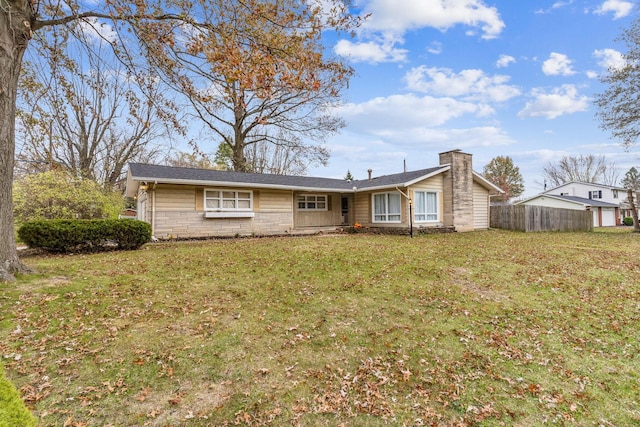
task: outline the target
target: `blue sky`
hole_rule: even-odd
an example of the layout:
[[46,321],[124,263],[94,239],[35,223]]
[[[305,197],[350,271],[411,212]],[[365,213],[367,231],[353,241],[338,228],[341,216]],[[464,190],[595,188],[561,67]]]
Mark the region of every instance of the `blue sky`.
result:
[[349,169],[356,178],[365,178],[370,167],[378,175],[401,172],[405,160],[410,171],[437,165],[439,152],[458,148],[473,154],[474,169],[479,172],[495,155],[511,156],[525,179],[525,196],[537,194],[543,187],[542,169],[545,165],[566,155],[592,154],[603,155],[618,166],[621,179],[630,166],[640,166],[640,146],[627,151],[598,126],[592,96],[605,90],[598,78],[610,67],[620,63],[625,46],[615,40],[637,17],[638,11],[633,1],[613,0],[559,1],[493,0],[356,0],[360,12],[371,16],[352,39],[328,35],[327,46],[333,54],[347,57],[356,72],[345,95],[344,104],[337,110],[349,124],[339,135],[326,142],[332,153],[328,166],[309,169],[309,175],[343,178]]

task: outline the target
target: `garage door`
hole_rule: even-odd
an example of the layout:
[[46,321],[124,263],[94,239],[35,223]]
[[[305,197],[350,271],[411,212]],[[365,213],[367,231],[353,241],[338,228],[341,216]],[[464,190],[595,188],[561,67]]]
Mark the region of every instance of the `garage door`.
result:
[[615,209],[613,208],[602,208],[602,226],[615,226],[616,224]]

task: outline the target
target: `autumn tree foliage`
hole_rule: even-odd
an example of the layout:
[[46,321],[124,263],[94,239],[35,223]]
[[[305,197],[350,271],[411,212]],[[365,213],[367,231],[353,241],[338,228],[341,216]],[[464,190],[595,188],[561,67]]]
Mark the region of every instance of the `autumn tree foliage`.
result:
[[599,120],[602,129],[610,131],[615,139],[619,140],[625,148],[629,148],[637,143],[640,133],[640,110],[636,101],[640,95],[640,20],[636,20],[628,29],[624,30],[619,40],[626,44],[627,52],[623,54],[625,64],[621,67],[610,68],[606,74],[600,78],[601,82],[607,86],[606,90],[595,97],[595,103],[598,108],[596,115]]
[[[330,29],[349,30],[356,22],[350,15],[347,0],[308,1],[294,0],[206,0],[166,2],[161,0],[113,0],[105,2],[56,2],[48,0],[0,0],[0,280],[12,280],[14,273],[28,270],[18,259],[15,243],[13,221],[12,188],[14,168],[16,103],[19,79],[24,55],[35,36],[51,28],[98,27],[106,23],[116,35],[110,44],[114,53],[133,75],[149,71],[148,76],[160,69],[165,81],[195,97],[203,118],[211,117],[210,113],[222,107],[220,100],[235,106],[230,119],[233,141],[241,141],[253,132],[265,139],[263,127],[282,119],[285,112],[300,112],[299,118],[282,129],[301,129],[310,138],[331,130],[332,126],[316,131],[307,119],[314,115],[321,118],[320,122],[331,121],[323,112],[350,75],[350,70],[338,62],[327,60],[320,44],[323,31]],[[267,109],[248,118],[256,99],[258,107],[267,106],[270,100],[278,99],[287,107],[280,109]],[[244,168],[244,155],[240,145],[234,145],[234,167]],[[223,81],[212,81],[203,73],[226,77]],[[303,107],[301,100],[312,100],[310,107]],[[300,95],[297,102],[288,93]],[[241,117],[252,123],[247,126],[239,126],[246,123]]]
[[602,155],[598,156],[591,154],[590,155],[568,156],[563,156],[560,160],[553,162],[549,162],[543,169],[543,177],[554,187],[570,182],[575,181],[590,183],[598,183],[606,185],[615,186],[618,180],[618,170],[614,162],[607,161],[605,156]]
[[207,21],[217,21],[216,27],[189,25],[188,32],[169,23],[145,28],[156,36],[145,35],[145,51],[152,60],[161,57],[164,61],[153,61],[167,83],[178,92],[185,94],[197,116],[212,133],[214,141],[221,141],[231,149],[233,169],[237,171],[276,173],[304,173],[308,164],[326,164],[330,152],[319,143],[344,126],[344,122],[331,112],[353,71],[341,59],[328,57],[321,40],[322,32],[328,23],[339,28],[348,24],[343,18],[336,19],[335,13],[340,9],[309,8],[300,14],[301,2],[292,0],[252,1],[241,2],[224,0],[212,0],[201,6]]
[[520,172],[519,167],[515,166],[510,156],[497,156],[490,161],[484,168],[483,173],[487,179],[505,192],[498,198],[504,202],[519,196],[524,192],[524,180]]

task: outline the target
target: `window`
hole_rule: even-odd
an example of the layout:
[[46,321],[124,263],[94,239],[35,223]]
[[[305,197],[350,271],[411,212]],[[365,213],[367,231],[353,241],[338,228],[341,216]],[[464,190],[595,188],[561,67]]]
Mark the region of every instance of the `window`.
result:
[[613,198],[616,199],[618,199],[618,190],[612,190],[613,194]]
[[251,211],[253,206],[253,195],[251,191],[240,191],[224,189],[208,189],[204,191],[205,197],[205,211]]
[[600,190],[589,191],[589,199],[601,199],[602,197],[602,191]]
[[373,222],[401,222],[401,199],[399,193],[381,193],[377,194],[373,194]]
[[438,192],[416,191],[414,193],[414,220],[417,222],[423,222],[438,221]]
[[308,210],[327,211],[327,195],[298,195],[298,210]]

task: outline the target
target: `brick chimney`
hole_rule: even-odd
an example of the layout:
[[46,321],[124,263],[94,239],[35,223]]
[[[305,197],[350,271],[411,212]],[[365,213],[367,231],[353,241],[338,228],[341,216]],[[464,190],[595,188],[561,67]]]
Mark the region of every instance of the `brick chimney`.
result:
[[443,196],[444,226],[454,226],[457,232],[474,231],[473,214],[473,180],[472,155],[458,150],[439,153],[440,165],[450,165],[450,170],[444,174],[443,190],[444,188]]

